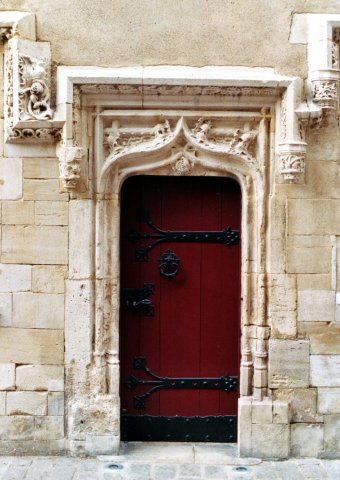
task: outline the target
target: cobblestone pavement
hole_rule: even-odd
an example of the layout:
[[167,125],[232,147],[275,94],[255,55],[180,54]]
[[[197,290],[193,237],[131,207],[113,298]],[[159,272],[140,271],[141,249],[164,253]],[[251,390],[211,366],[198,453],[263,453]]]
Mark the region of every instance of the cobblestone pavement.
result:
[[110,457],[100,457],[96,459],[84,459],[65,457],[0,457],[0,480],[120,480],[124,479],[133,480],[243,480],[340,480],[340,460],[299,459],[277,462],[262,461],[258,459],[239,459],[236,454],[230,455],[230,451],[225,454],[219,445],[216,451],[203,446],[188,445],[183,446],[179,445],[165,452],[158,446],[150,449],[146,448],[129,450],[128,447],[120,456]]

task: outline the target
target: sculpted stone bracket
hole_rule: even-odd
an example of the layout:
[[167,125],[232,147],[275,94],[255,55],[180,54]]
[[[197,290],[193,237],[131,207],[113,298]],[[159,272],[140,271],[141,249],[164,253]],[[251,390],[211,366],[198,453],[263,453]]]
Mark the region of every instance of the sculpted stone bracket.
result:
[[2,43],[8,41],[5,52],[5,76],[4,80],[5,122],[5,142],[46,142],[60,140],[63,121],[54,119],[54,113],[51,107],[50,91],[51,61],[50,45],[46,42],[35,42],[35,35],[34,16],[29,14],[20,14],[20,12],[2,12],[0,16],[0,31]]

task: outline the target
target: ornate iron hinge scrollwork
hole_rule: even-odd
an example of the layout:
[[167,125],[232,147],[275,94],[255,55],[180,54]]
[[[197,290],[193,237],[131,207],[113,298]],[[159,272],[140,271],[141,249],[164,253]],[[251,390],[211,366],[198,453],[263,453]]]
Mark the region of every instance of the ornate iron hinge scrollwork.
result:
[[142,370],[152,378],[152,380],[141,380],[132,375],[122,382],[130,391],[134,391],[138,386],[151,386],[151,389],[146,393],[144,395],[134,396],[134,408],[140,410],[146,408],[146,400],[154,393],[162,389],[193,389],[216,390],[220,390],[226,392],[236,391],[238,387],[238,377],[234,376],[226,376],[214,378],[173,378],[161,377],[152,372],[147,366],[147,362],[145,357],[135,357],[133,361],[133,368],[136,370]]
[[148,262],[148,253],[157,245],[164,242],[172,243],[176,242],[185,243],[203,243],[222,244],[230,246],[239,244],[240,236],[240,230],[233,230],[228,226],[225,230],[221,231],[165,231],[159,228],[150,220],[149,213],[146,209],[137,209],[137,221],[146,223],[155,233],[141,233],[136,230],[129,231],[129,238],[132,243],[137,243],[143,240],[150,239],[154,239],[154,242],[146,246],[136,250],[136,254],[135,257],[137,261],[144,262]]
[[135,313],[142,312],[146,316],[154,316],[154,306],[151,301],[148,297],[154,294],[155,286],[151,283],[147,283],[149,284],[144,284],[143,288],[139,289],[135,288],[123,288],[121,296],[121,304],[124,309]]

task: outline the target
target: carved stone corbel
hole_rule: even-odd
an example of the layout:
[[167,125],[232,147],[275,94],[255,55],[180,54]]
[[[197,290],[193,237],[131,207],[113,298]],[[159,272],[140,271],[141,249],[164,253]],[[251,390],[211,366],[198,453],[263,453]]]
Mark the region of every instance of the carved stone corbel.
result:
[[59,161],[60,179],[62,182],[64,189],[69,192],[75,190],[78,181],[80,177],[81,169],[81,158],[85,155],[85,151],[82,147],[68,146],[64,146],[60,148],[58,153]]
[[51,60],[50,47],[47,42],[34,42],[17,38],[11,38],[8,43],[8,48],[5,54],[5,142],[16,142],[39,141],[44,142],[60,140],[61,136],[61,129],[63,122],[53,119],[53,113],[50,103],[50,66]]

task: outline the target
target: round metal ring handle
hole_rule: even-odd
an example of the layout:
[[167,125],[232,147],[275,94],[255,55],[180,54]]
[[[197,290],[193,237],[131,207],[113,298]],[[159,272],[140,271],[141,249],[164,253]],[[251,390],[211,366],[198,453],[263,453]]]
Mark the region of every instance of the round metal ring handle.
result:
[[167,250],[167,251],[163,253],[159,259],[159,267],[161,275],[169,279],[174,277],[178,274],[180,267],[180,260],[174,252],[170,250]]

